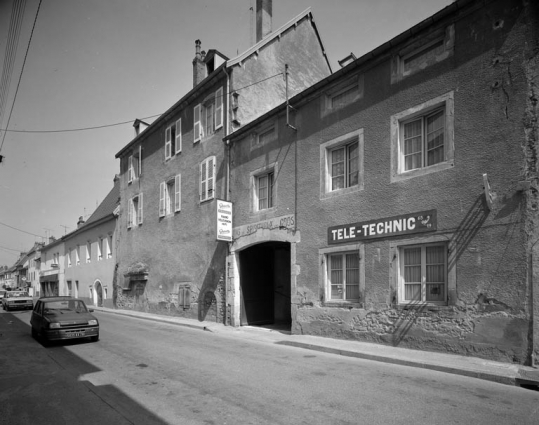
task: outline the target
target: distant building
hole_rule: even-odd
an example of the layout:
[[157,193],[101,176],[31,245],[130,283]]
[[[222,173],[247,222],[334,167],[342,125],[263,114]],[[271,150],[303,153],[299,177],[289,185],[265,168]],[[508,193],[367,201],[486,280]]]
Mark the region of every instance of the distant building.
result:
[[216,50],[202,51],[200,39],[195,42],[195,56],[193,60],[193,88],[150,126],[140,126],[140,120],[135,121],[135,138],[115,155],[121,162],[120,179],[121,207],[118,223],[119,245],[117,252],[118,270],[115,303],[118,308],[141,310],[222,322],[227,322],[225,286],[225,261],[229,243],[217,240],[216,227],[217,200],[229,198],[226,177],[229,165],[222,138],[286,100],[285,65],[289,66],[289,96],[294,95],[331,74],[331,69],[310,10],[306,11],[275,31],[271,31],[271,1],[257,1],[257,44],[232,60]]
[[291,110],[284,103],[225,137],[230,167],[230,198],[234,206],[234,236],[227,259],[227,300],[233,325],[280,324],[295,333],[349,339],[474,356],[508,362],[532,364],[539,355],[539,238],[537,153],[539,136],[536,94],[539,75],[539,3],[516,0],[459,0],[364,56],[347,58],[343,68],[290,99]]
[[40,257],[40,266],[39,283],[35,281],[33,293],[36,297],[52,296],[67,295],[65,284],[65,271],[64,267],[65,247],[63,239],[57,239],[53,237],[49,237],[48,243],[39,249]]
[[113,291],[117,239],[116,232],[117,211],[120,201],[119,180],[117,175],[114,179],[114,186],[92,215],[85,222],[81,216],[79,220],[77,229],[69,233],[62,238],[65,245],[65,259],[63,264],[65,284],[64,294],[84,299],[90,305],[112,307]]

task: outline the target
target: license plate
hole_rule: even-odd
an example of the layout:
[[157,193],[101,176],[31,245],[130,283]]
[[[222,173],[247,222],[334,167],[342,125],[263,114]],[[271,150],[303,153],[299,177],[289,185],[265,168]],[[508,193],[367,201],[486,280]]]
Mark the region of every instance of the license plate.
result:
[[66,335],[69,337],[81,337],[85,335],[84,332],[71,332]]

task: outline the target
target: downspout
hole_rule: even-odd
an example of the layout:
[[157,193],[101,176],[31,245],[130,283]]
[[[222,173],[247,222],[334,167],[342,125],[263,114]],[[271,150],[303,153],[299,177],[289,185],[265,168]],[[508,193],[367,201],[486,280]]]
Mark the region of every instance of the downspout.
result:
[[[224,324],[226,326],[229,319],[228,316],[228,292],[229,278],[228,274],[229,266],[229,260],[231,249],[231,244],[234,242],[227,242],[227,253],[225,259],[225,274],[224,297],[224,310],[223,314]],[[222,70],[226,75],[226,85],[224,99],[226,101],[225,114],[225,118],[223,124],[223,131],[224,135],[223,138],[226,138],[228,134],[228,129],[230,113],[229,91],[230,87],[230,77],[225,65]],[[230,140],[226,140],[225,144],[226,164],[226,168],[225,201],[229,201],[230,199]],[[230,318],[230,322],[232,323],[232,318]]]

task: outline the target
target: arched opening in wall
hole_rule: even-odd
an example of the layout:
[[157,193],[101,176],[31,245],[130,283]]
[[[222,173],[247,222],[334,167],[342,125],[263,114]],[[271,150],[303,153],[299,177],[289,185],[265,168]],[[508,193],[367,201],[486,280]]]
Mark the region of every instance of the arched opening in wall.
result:
[[290,330],[291,324],[291,253],[290,242],[266,242],[254,245],[239,252],[240,268],[240,301],[241,305],[240,320],[240,325],[259,325],[275,327],[285,330]]
[[103,307],[103,288],[101,283],[98,279],[94,284],[94,304],[99,307]]

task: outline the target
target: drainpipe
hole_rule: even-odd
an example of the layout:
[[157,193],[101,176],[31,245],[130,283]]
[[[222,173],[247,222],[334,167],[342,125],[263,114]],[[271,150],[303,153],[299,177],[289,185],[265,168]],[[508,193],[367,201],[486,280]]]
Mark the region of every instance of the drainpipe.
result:
[[[228,130],[230,111],[229,93],[230,87],[230,76],[226,69],[225,65],[222,70],[226,75],[226,85],[224,97],[226,101],[225,115],[223,125],[224,138],[228,135]],[[226,326],[228,318],[228,310],[227,306],[228,300],[228,259],[230,256],[232,242],[227,242],[227,253],[225,261],[225,274],[224,297],[225,306],[224,317],[224,325]],[[225,141],[226,165],[226,174],[225,201],[230,201],[230,140]]]

